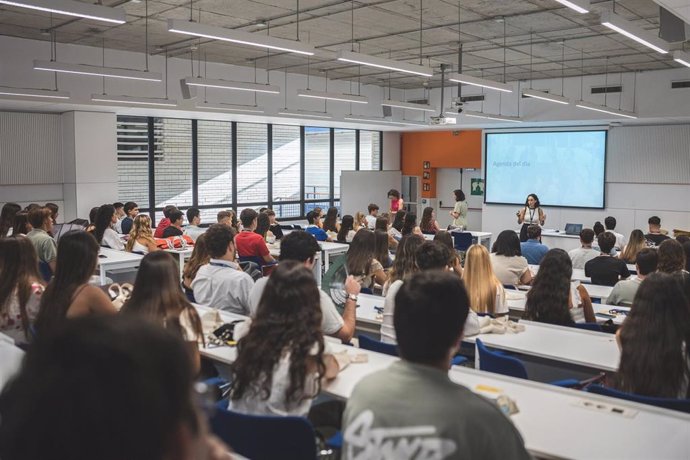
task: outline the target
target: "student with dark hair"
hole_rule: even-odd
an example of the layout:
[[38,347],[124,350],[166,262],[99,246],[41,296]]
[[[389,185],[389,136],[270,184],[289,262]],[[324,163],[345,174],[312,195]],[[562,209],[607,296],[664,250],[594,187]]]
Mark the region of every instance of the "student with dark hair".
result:
[[622,250],[625,245],[625,239],[624,235],[614,231],[617,223],[615,217],[611,216],[607,216],[604,220],[605,229],[613,234],[616,238],[616,243],[614,247],[618,250]]
[[169,215],[170,224],[167,226],[163,232],[163,238],[175,237],[184,235],[183,229],[184,215],[182,211],[176,209],[170,212]]
[[596,319],[593,312],[592,303],[588,293],[582,285],[575,287],[571,284],[572,272],[572,263],[568,255],[564,250],[556,248],[549,251],[544,258],[539,271],[533,280],[531,289],[527,292],[525,312],[525,319],[540,322],[564,326],[572,326],[581,319],[589,323],[595,323]]
[[621,279],[627,279],[630,275],[627,265],[622,259],[611,256],[611,251],[615,244],[615,236],[609,232],[603,232],[598,237],[598,242],[601,252],[599,256],[589,261],[585,265],[585,276],[590,277],[592,284],[609,286],[613,286]]
[[16,214],[21,211],[21,207],[16,203],[5,203],[2,208],[2,210],[0,213],[0,238],[11,235]]
[[685,271],[689,272],[690,274],[690,239],[689,241],[685,241],[683,244],[683,248],[685,255],[686,264],[685,267]]
[[20,211],[15,214],[13,223],[12,228],[12,232],[11,236],[15,237],[20,235],[25,236],[32,230],[32,227],[28,220],[28,212]]
[[391,268],[393,261],[390,254],[389,243],[388,238],[390,237],[386,231],[378,230],[374,230],[375,242],[375,253],[374,258],[380,261],[385,270]]
[[460,188],[453,191],[455,202],[453,210],[449,212],[453,219],[451,226],[457,228],[466,229],[468,225],[467,215],[468,211],[468,206],[464,192]]
[[264,238],[255,232],[257,226],[257,222],[259,214],[253,209],[249,208],[245,208],[240,215],[240,220],[242,224],[242,231],[235,236],[235,241],[238,257],[249,257],[256,258],[260,265],[275,263],[275,259],[271,255]]
[[423,234],[419,226],[417,226],[416,219],[416,215],[411,213],[407,213],[404,218],[404,222],[400,232],[402,236],[406,236],[414,233],[421,236]]
[[527,241],[521,243],[521,254],[527,259],[528,264],[539,265],[541,261],[549,249],[547,246],[541,243],[541,228],[537,225],[530,225],[527,230]]
[[269,217],[270,225],[269,229],[271,233],[275,236],[276,240],[281,240],[284,236],[283,230],[280,225],[277,221],[275,212],[271,209],[267,209],[265,212],[268,217]]
[[492,267],[496,276],[502,284],[507,285],[530,284],[532,279],[532,275],[529,269],[527,259],[522,256],[519,238],[513,230],[504,230],[498,236],[492,247],[490,258]]
[[190,237],[195,243],[199,236],[205,232],[205,229],[199,227],[201,222],[200,211],[198,208],[192,207],[187,209],[186,214],[187,219],[188,223],[184,230],[184,234]]
[[122,307],[122,315],[136,315],[140,318],[152,321],[169,330],[182,339],[187,345],[194,365],[195,375],[199,373],[200,367],[199,344],[204,344],[204,339],[201,321],[196,309],[190,304],[180,288],[179,281],[179,272],[176,261],[171,254],[163,251],[148,254],[142,259],[131,296]]
[[229,410],[255,415],[285,415],[307,416],[313,399],[320,393],[322,379],[334,379],[341,368],[334,356],[327,352],[321,327],[322,319],[319,290],[311,270],[296,261],[285,261],[280,263],[270,276],[253,319],[245,322],[250,324],[240,329],[237,347],[237,358],[231,367],[233,376],[229,402]]
[[257,224],[256,228],[254,232],[259,235],[263,238],[265,242],[274,242],[275,238],[273,234],[270,230],[270,219],[268,215],[264,212],[258,214],[257,219]]
[[649,232],[645,236],[646,240],[651,244],[658,247],[661,243],[670,238],[666,235],[661,233],[661,219],[657,216],[653,216],[648,219]]
[[436,234],[440,229],[439,225],[435,218],[435,213],[433,207],[425,207],[423,211],[422,217],[420,223],[420,230],[425,234]]
[[591,247],[592,245],[594,237],[594,231],[589,228],[583,228],[580,233],[580,241],[581,247],[568,252],[568,254],[571,259],[573,269],[584,269],[584,265],[590,260],[598,256],[599,252]]
[[463,269],[460,258],[455,250],[453,238],[449,232],[441,230],[434,237],[433,241],[438,242],[442,244],[448,249],[450,254],[450,258],[448,262],[448,265],[461,279],[463,275]]
[[616,305],[631,306],[637,291],[640,285],[647,275],[651,274],[657,270],[658,258],[657,250],[654,248],[644,248],[637,254],[636,261],[636,269],[637,275],[621,281],[617,282],[613,289],[607,298],[605,303],[611,305]]
[[35,209],[42,207],[39,204],[35,203],[31,203],[25,207],[24,210],[25,211],[28,213]]
[[[347,403],[343,419],[343,459],[366,457],[366,452],[380,452],[380,445],[396,445],[403,442],[405,446],[434,446],[439,458],[474,458],[531,459],[518,431],[496,405],[451,381],[448,375],[451,360],[460,346],[463,328],[469,309],[469,301],[461,280],[454,275],[435,271],[414,275],[409,282],[404,283],[397,295],[394,322],[400,359],[384,369],[364,377],[355,387]],[[410,397],[417,394],[424,394],[423,398]],[[380,436],[366,435],[375,432]]]
[[113,228],[117,218],[114,207],[108,204],[106,204],[99,207],[95,224],[94,235],[99,245],[113,249],[120,250],[124,250],[125,246],[117,233]]
[[121,221],[120,225],[121,227],[121,232],[124,234],[129,234],[133,223],[133,219],[139,214],[139,209],[137,203],[131,201],[124,203],[123,209],[125,216]]
[[51,214],[51,218],[53,222],[53,224],[57,224],[57,218],[59,214],[59,207],[56,203],[48,202],[50,203],[46,203],[44,207],[50,210]]
[[403,209],[404,205],[404,202],[399,191],[395,189],[388,190],[387,196],[390,202],[389,211],[391,215],[394,214]]
[[685,253],[681,244],[677,241],[669,238],[669,239],[662,241],[658,248],[658,264],[657,271],[671,274],[685,270],[686,262]]
[[249,295],[254,283],[251,277],[241,269],[235,261],[234,229],[223,224],[213,224],[205,234],[205,241],[210,257],[209,263],[200,267],[191,285],[196,301],[201,304],[212,308],[229,311],[240,314],[247,314],[249,310]]
[[389,221],[388,216],[384,214],[376,219],[375,227],[375,231],[380,231],[384,232],[388,235],[387,240],[389,249],[394,252],[397,248],[398,242],[389,232]]
[[366,229],[361,229],[354,237],[346,254],[348,274],[353,275],[360,284],[362,288],[372,290],[376,282],[383,287],[388,277],[380,261],[376,260],[376,240],[374,232]]
[[[356,318],[355,314],[357,297],[360,291],[360,285],[351,276],[345,282],[346,297],[342,318],[328,294],[324,290],[319,290],[320,305],[322,317],[322,334],[338,338],[344,343],[348,343],[354,337]],[[306,232],[294,231],[284,237],[281,243],[280,264],[289,261],[295,261],[300,263],[311,270],[318,261],[316,256],[321,250],[315,239]],[[269,278],[263,277],[256,281],[250,293],[250,311],[253,317],[258,308]]]
[[322,208],[318,206],[317,206],[313,208],[313,210],[316,214],[318,216],[318,220],[316,220],[317,224],[319,228],[322,228],[323,218],[324,216]]
[[173,205],[166,205],[163,210],[163,214],[164,216],[158,224],[155,231],[154,236],[157,238],[163,238],[163,233],[170,224],[171,223],[170,219],[170,215],[172,212],[177,210],[177,207]]
[[42,279],[38,271],[38,261],[34,247],[27,237],[0,238],[0,332],[12,338],[19,345],[28,343],[31,339],[29,331],[38,314],[41,294],[44,290]]
[[401,232],[405,221],[405,217],[407,212],[403,210],[399,210],[395,215],[393,222],[389,230],[389,234],[398,242],[403,236]]
[[690,398],[690,361],[687,354],[687,346],[690,342],[690,309],[683,293],[683,289],[676,276],[657,272],[649,275],[641,284],[634,298],[633,307],[616,335],[621,351],[620,363],[614,384],[619,390],[644,396],[668,398]]
[[522,224],[519,241],[523,242],[528,239],[527,230],[530,225],[535,225],[544,226],[546,215],[540,205],[540,201],[536,194],[529,194],[526,199],[524,207],[516,213],[518,222],[518,224]]
[[634,264],[636,261],[637,254],[643,249],[650,246],[654,246],[653,244],[649,244],[641,230],[636,229],[631,232],[628,242],[618,257],[623,260],[628,264]]
[[113,225],[116,231],[121,234],[123,233],[121,225],[122,221],[126,216],[124,209],[124,204],[121,202],[114,202],[113,205],[117,219],[117,222]]
[[227,447],[207,434],[194,394],[192,365],[182,342],[172,334],[146,321],[118,315],[110,318],[80,318],[66,323],[52,334],[39,334],[27,355],[20,373],[9,384],[0,396],[0,458],[17,460],[64,459],[77,460],[159,460],[174,459],[217,460],[228,458]]
[[184,266],[182,286],[188,299],[195,302],[196,300],[194,297],[192,287],[191,289],[192,283],[200,267],[209,263],[211,257],[206,246],[206,232],[197,238],[191,256]]
[[323,222],[323,230],[329,232],[338,233],[340,226],[337,221],[338,213],[338,209],[335,207],[330,207],[327,212],[325,218]]
[[81,231],[69,231],[60,238],[56,268],[53,278],[47,287],[41,298],[40,309],[36,322],[36,329],[39,335],[51,332],[65,323],[67,319],[94,314],[113,314],[118,313],[110,299],[100,288],[89,284],[89,280],[95,271],[98,258],[99,246],[94,237],[89,233]]
[[350,243],[354,237],[356,232],[354,228],[354,220],[353,216],[349,215],[343,216],[339,231],[336,240],[340,243]]
[[365,218],[366,220],[368,229],[373,230],[375,227],[375,221],[378,216],[379,206],[374,203],[370,203],[367,208],[368,214]]
[[217,214],[217,223],[229,226],[234,228],[235,226],[233,221],[233,217],[234,213],[232,211],[222,210],[224,211],[219,211]]
[[89,224],[85,230],[85,231],[93,234],[95,231],[97,218],[100,207],[92,207],[89,213]]
[[307,213],[306,217],[308,222],[308,226],[305,230],[312,235],[318,241],[325,241],[330,242],[332,240],[325,231],[321,227],[321,218],[319,213],[315,210]]
[[50,236],[53,226],[50,209],[38,207],[29,212],[28,216],[28,220],[33,229],[26,235],[33,245],[38,256],[39,261],[48,265],[52,273],[55,273],[56,265],[57,247],[54,239]]

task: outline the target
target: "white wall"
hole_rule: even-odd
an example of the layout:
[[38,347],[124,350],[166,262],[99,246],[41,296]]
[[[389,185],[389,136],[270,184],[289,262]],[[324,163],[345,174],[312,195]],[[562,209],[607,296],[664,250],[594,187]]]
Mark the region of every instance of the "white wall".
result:
[[453,191],[456,189],[462,189],[465,193],[468,206],[468,228],[471,230],[480,230],[482,227],[482,216],[483,196],[470,195],[470,190],[471,178],[483,178],[482,169],[472,169],[440,168],[436,170],[437,186],[436,184],[437,198],[437,219],[441,228],[446,227],[451,223],[452,219],[449,213],[453,208],[455,203]]
[[383,137],[382,170],[400,170],[401,166],[401,137],[399,132],[384,132]]

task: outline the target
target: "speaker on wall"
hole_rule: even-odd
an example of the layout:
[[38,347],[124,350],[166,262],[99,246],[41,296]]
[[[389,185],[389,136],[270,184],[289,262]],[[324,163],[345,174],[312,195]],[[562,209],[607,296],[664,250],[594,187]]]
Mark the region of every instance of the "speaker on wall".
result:
[[388,106],[382,106],[383,110],[383,117],[391,117],[392,115],[392,108]]
[[670,42],[684,42],[689,34],[688,30],[690,27],[681,19],[676,16],[671,12],[664,8],[660,7],[660,29],[659,36],[664,40]]

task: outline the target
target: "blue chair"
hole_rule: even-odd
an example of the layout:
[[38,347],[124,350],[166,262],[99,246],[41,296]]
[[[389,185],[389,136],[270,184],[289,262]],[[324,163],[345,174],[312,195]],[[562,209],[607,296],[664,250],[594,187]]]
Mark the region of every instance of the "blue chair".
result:
[[452,232],[453,239],[454,243],[454,248],[458,251],[462,252],[466,252],[472,244],[472,234],[469,232]]
[[52,270],[47,262],[41,261],[39,259],[39,271],[41,275],[46,282],[50,282],[51,279],[53,275]]
[[221,401],[216,405],[216,409],[210,420],[212,432],[229,445],[234,451],[243,456],[255,460],[292,459],[296,460],[317,459],[316,435],[311,424],[306,418],[291,416],[260,416],[240,414],[226,409],[228,401]]
[[659,407],[683,412],[690,413],[690,399],[682,399],[664,398],[643,396],[625,392],[610,388],[598,384],[594,384],[587,387],[586,391],[592,393],[630,401]]
[[[389,344],[376,340],[364,335],[358,335],[359,345],[361,349],[372,351],[397,357],[399,356],[397,345]],[[452,365],[461,365],[469,360],[465,357],[460,355],[456,355],[451,362]]]
[[573,327],[584,330],[586,330],[598,332],[603,332],[603,331],[600,325],[596,323],[575,323]]

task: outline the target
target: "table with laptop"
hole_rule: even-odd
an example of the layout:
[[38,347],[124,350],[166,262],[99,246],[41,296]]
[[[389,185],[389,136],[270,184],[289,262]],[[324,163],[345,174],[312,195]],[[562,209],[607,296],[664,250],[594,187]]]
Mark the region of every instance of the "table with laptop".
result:
[[583,227],[583,224],[566,223],[564,230],[556,229],[542,229],[542,243],[551,248],[559,248],[568,251],[578,248],[581,246],[579,238],[580,233]]

